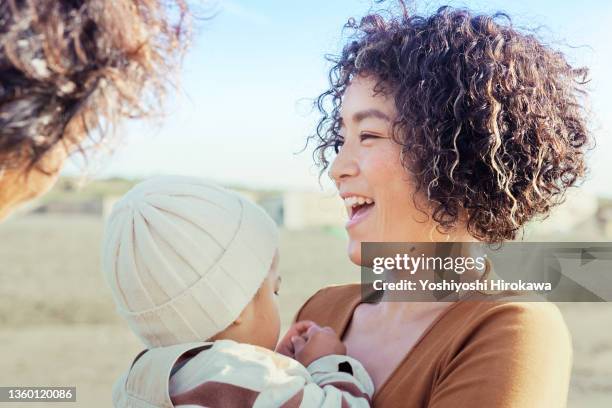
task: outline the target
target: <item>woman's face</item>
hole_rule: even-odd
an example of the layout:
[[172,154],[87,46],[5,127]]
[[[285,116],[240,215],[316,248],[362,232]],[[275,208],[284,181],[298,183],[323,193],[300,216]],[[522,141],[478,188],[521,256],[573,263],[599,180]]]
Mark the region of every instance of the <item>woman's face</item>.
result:
[[32,169],[28,169],[28,163],[24,162],[21,167],[0,172],[0,222],[5,218],[21,204],[44,194],[50,190],[58,179],[59,173],[65,162],[68,156],[68,151],[65,144],[58,143],[42,157],[40,161]]
[[400,157],[401,146],[391,139],[392,124],[397,115],[393,98],[374,93],[375,80],[369,77],[359,76],[354,79],[347,89],[343,98],[341,108],[342,127],[340,132],[344,142],[330,167],[330,177],[335,181],[341,197],[345,202],[349,219],[346,225],[349,238],[348,250],[351,261],[361,265],[361,242],[412,242],[437,241],[439,236],[429,216],[416,208],[415,201],[420,209],[426,209],[426,202],[413,194],[415,190],[407,171],[402,165]]

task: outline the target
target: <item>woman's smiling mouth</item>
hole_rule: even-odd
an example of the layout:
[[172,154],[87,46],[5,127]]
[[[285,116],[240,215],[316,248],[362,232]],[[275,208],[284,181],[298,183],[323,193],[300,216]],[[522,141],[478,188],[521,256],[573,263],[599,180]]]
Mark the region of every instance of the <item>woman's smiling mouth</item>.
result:
[[344,202],[347,209],[348,217],[349,219],[346,225],[347,229],[363,220],[370,212],[375,205],[375,201],[371,198],[362,196],[348,195],[343,197]]

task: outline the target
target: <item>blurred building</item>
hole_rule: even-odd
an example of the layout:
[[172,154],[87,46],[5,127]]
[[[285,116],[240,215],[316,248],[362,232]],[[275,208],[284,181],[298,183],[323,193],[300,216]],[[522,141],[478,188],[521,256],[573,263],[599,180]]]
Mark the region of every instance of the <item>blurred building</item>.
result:
[[280,225],[291,230],[296,230],[315,227],[340,227],[344,225],[346,221],[346,211],[343,202],[337,194],[334,195],[314,192],[294,192],[282,192],[275,196],[264,198],[258,202],[275,220]]
[[[326,194],[319,192],[289,191],[264,191],[235,188],[231,190],[236,191],[250,200],[260,205],[274,220],[278,225],[291,230],[299,230],[308,228],[329,227],[343,227],[346,221],[346,212],[343,202],[337,194]],[[97,205],[99,214],[106,218],[110,213],[114,204],[119,200],[120,196],[116,195],[110,195],[103,198],[101,205]]]
[[[526,235],[536,240],[564,240],[587,241],[608,240],[612,239],[612,198],[599,197],[575,188],[567,197],[565,203],[554,209],[550,216],[542,221],[535,221],[526,227]],[[278,225],[290,230],[326,227],[343,227],[347,218],[343,202],[337,194],[319,192],[262,190],[228,187],[262,206]],[[69,179],[60,181],[54,190],[43,199],[30,204],[27,208],[27,212],[45,213],[74,213],[99,216],[106,218],[119,198],[133,186],[134,182],[120,179],[89,182],[84,188],[77,187],[74,181]]]

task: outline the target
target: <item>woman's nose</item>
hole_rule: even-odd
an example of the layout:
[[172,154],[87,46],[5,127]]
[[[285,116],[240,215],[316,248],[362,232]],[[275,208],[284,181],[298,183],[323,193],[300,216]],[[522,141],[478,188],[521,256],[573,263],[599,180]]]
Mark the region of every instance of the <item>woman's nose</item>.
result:
[[337,155],[333,161],[330,167],[328,174],[331,179],[338,185],[341,181],[349,177],[356,176],[359,172],[359,167],[355,157],[348,149],[342,148]]

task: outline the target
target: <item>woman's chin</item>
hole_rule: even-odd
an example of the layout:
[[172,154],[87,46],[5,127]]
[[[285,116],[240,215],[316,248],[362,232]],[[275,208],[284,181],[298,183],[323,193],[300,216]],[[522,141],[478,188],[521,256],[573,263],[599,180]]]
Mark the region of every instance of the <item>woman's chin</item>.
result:
[[349,240],[348,247],[348,255],[351,262],[358,266],[361,266],[361,241]]

